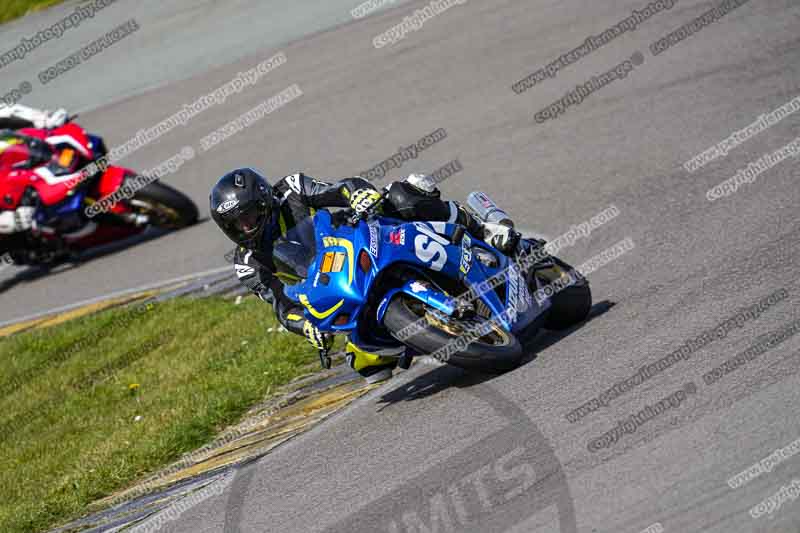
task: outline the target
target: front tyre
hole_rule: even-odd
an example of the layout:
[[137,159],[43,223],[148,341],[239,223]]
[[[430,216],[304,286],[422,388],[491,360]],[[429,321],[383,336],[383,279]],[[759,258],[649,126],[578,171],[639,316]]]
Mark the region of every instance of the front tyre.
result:
[[[480,316],[469,319],[456,319],[437,312],[418,300],[407,295],[400,294],[389,303],[383,320],[384,324],[393,336],[408,346],[423,354],[439,354],[438,360],[469,370],[494,371],[498,372],[512,369],[518,365],[523,355],[521,344],[515,336]],[[467,344],[467,335],[478,330],[482,326],[488,329],[485,334]]]
[[588,280],[582,276],[576,276],[574,268],[557,257],[550,256],[551,266],[536,269],[531,273],[536,279],[529,279],[529,287],[532,293],[536,293],[537,286],[552,286],[556,292],[550,297],[551,305],[544,326],[548,330],[563,330],[573,326],[585,320],[589,314],[592,306],[592,297]]
[[197,222],[199,214],[197,206],[188,196],[160,181],[156,181],[149,184],[137,192],[131,202],[135,210],[148,216],[151,224],[157,227],[171,230],[184,228]]
[[573,326],[585,320],[589,313],[592,305],[592,297],[590,288],[587,282],[583,281],[576,284],[562,289],[551,298],[551,307],[547,318],[544,327],[551,330],[563,330]]

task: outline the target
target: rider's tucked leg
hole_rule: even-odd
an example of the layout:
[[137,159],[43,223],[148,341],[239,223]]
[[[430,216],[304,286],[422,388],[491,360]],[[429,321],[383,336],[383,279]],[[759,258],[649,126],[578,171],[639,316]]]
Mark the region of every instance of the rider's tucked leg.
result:
[[430,178],[417,174],[412,174],[405,180],[392,183],[386,196],[387,204],[384,209],[385,215],[407,220],[421,220],[442,221],[461,224],[472,234],[484,240],[505,254],[510,254],[515,251],[519,240],[519,235],[512,226],[490,223],[483,223],[457,202],[440,200],[441,192]]

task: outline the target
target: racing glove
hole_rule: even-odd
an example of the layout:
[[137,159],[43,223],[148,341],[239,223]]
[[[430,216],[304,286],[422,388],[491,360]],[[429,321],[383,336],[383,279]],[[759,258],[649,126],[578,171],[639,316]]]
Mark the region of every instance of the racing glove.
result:
[[36,211],[36,207],[22,206],[13,211],[5,211],[0,214],[0,234],[10,234],[25,231],[31,229],[34,224],[34,216]]
[[353,192],[350,197],[350,206],[356,215],[362,216],[377,204],[381,198],[381,194],[378,190],[362,188]]
[[310,321],[306,320],[303,326],[303,333],[309,343],[318,350],[322,350],[329,351],[333,344],[334,339],[332,335],[324,334],[313,324]]

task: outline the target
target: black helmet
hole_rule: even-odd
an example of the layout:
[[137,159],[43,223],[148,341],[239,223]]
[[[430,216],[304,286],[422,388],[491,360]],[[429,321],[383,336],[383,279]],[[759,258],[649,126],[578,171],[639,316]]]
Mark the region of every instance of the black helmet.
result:
[[261,174],[250,168],[239,168],[225,175],[215,184],[210,193],[210,209],[211,217],[228,237],[239,245],[246,245],[252,243],[263,233],[264,227],[272,222],[274,204],[274,200],[272,188]]

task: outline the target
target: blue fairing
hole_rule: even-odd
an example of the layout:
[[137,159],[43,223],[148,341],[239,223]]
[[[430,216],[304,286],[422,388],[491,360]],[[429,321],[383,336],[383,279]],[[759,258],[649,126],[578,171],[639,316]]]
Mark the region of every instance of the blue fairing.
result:
[[[390,299],[400,292],[408,294],[447,314],[453,314],[455,302],[453,298],[424,281],[425,277],[420,274],[420,281],[411,281],[400,287],[388,291],[373,283],[380,272],[400,263],[423,272],[432,270],[463,281],[470,286],[476,286],[498,274],[503,282],[502,301],[496,290],[485,290],[481,298],[501,326],[512,332],[519,332],[550,306],[549,300],[539,305],[531,295],[523,277],[505,256],[489,245],[465,233],[461,244],[452,244],[450,238],[459,226],[442,222],[405,222],[394,219],[379,217],[368,222],[359,222],[357,227],[345,225],[334,228],[331,223],[331,215],[322,209],[313,217],[315,254],[308,268],[307,277],[299,283],[286,286],[285,294],[304,305],[306,317],[324,331],[350,332],[352,336],[371,291],[383,291],[377,318],[380,322]],[[475,248],[481,248],[497,258],[497,265],[492,268],[475,259]],[[338,254],[345,257],[339,271],[330,270],[331,260],[325,266],[325,254]]]
[[83,192],[75,191],[74,193],[61,202],[55,205],[42,208],[37,214],[37,219],[39,222],[57,217],[64,217],[79,212],[83,207],[85,195]]

